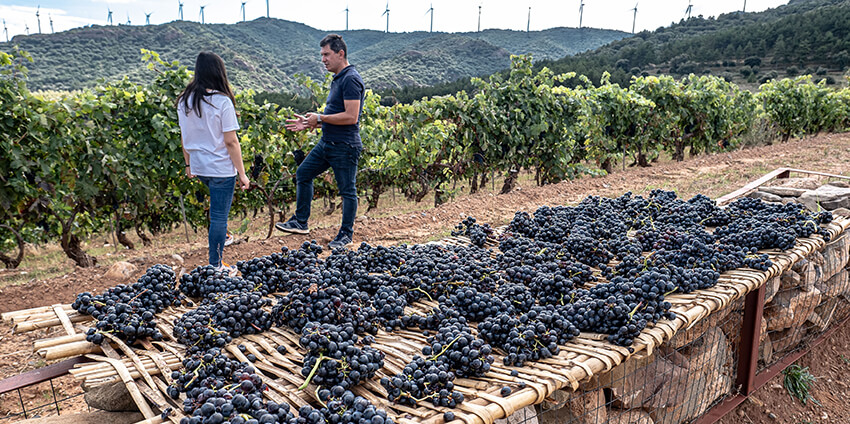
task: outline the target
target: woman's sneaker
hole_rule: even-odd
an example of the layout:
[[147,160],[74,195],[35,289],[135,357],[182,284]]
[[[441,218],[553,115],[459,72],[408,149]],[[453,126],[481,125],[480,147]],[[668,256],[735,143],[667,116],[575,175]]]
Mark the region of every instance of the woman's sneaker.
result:
[[297,221],[294,216],[285,222],[278,222],[274,227],[280,231],[291,233],[302,234],[309,234],[309,229],[307,224],[302,224]]
[[352,244],[352,238],[346,235],[337,235],[337,237],[327,245],[330,250],[334,250],[339,248],[343,248],[347,246]]

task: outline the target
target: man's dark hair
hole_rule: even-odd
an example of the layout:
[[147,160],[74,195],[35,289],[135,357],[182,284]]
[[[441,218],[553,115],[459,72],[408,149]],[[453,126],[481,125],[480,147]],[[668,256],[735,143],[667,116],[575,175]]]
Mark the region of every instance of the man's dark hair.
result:
[[329,34],[323,38],[320,42],[320,47],[328,46],[333,52],[337,53],[340,51],[344,51],[344,56],[347,60],[347,48],[346,44],[343,40],[342,36],[335,34]]

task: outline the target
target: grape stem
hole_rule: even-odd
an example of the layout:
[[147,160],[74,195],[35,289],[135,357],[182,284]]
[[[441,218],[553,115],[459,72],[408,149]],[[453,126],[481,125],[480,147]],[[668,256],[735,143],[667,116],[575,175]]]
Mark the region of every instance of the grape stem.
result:
[[303,390],[307,387],[317,371],[319,367],[319,366],[324,359],[328,358],[322,354],[321,353],[318,359],[317,359],[316,363],[307,377],[307,378],[303,385],[298,388],[298,390]]
[[459,335],[442,349],[441,352],[428,359],[433,360],[431,361],[435,360],[449,349],[451,345],[457,341],[463,335]]

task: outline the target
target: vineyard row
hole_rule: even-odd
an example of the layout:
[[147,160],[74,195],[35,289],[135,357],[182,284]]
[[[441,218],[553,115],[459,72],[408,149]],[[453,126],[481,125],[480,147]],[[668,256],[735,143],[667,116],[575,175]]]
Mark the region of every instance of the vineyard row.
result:
[[[357,184],[370,209],[376,207],[381,194],[397,187],[408,199],[420,201],[433,191],[436,205],[455,195],[454,183],[462,182],[474,192],[497,175],[504,175],[502,193],[512,190],[522,169],[531,172],[540,186],[588,174],[611,173],[618,162],[644,166],[664,153],[682,161],[686,155],[738,148],[754,128],[767,126],[782,139],[825,131],[840,131],[850,127],[850,89],[833,89],[806,76],[767,82],[754,94],[713,75],[691,75],[680,80],[667,76],[635,77],[627,88],[609,82],[605,76],[599,85],[573,73],[557,75],[546,69],[534,73],[530,56],[514,57],[509,75],[474,80],[475,90],[388,107],[380,105],[379,96],[368,92],[360,125],[364,144]],[[177,62],[166,62],[153,52],[142,50],[143,59],[157,75],[146,85],[124,79],[52,99],[27,91],[25,62],[32,60],[26,52],[0,52],[0,170],[0,261],[13,268],[22,261],[24,242],[59,241],[66,254],[80,266],[92,266],[97,260],[81,249],[81,239],[94,232],[115,231],[121,244],[132,247],[123,232],[132,228],[147,245],[151,237],[184,221],[195,227],[206,224],[204,185],[185,176],[174,100],[193,75]],[[294,200],[296,161],[320,139],[318,134],[284,132],[282,123],[296,111],[269,104],[257,105],[250,90],[237,94],[241,147],[250,167],[253,190],[237,193],[232,207],[235,214],[265,209],[269,214],[269,235],[278,211]],[[325,99],[329,82],[298,77],[314,99]],[[331,198],[337,195],[333,184],[317,180],[316,196]]]

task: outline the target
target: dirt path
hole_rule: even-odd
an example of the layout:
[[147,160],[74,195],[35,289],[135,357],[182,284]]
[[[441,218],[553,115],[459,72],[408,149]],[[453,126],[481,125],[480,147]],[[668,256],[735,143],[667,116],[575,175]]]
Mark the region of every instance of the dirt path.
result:
[[[526,184],[506,195],[483,193],[461,196],[450,203],[436,208],[428,208],[424,205],[397,204],[378,210],[372,217],[360,216],[355,227],[355,241],[375,244],[416,243],[446,236],[454,225],[468,215],[475,216],[479,221],[499,225],[507,223],[517,210],[534,211],[538,206],[574,203],[589,195],[618,196],[627,191],[640,194],[656,188],[674,190],[686,198],[701,192],[713,198],[728,193],[778,167],[788,167],[847,175],[850,170],[850,134],[829,134],[781,144],[747,149],[729,153],[702,156],[679,163],[671,162],[655,164],[649,168],[630,168],[604,177],[580,179],[542,187]],[[10,311],[72,301],[77,293],[85,291],[99,291],[116,284],[103,278],[106,266],[86,269],[76,268],[67,275],[0,288],[0,312]],[[340,218],[337,213],[317,219],[318,227],[310,236],[274,236],[268,240],[252,241],[228,247],[225,254],[228,258],[248,259],[278,251],[282,245],[297,246],[305,240],[314,239],[326,243],[335,233],[334,225]],[[137,265],[140,274],[148,267],[157,263],[178,264],[171,253],[179,252],[187,269],[206,263],[207,249],[197,243],[173,243],[166,248],[158,247],[121,252],[125,259]],[[5,325],[0,334],[0,379],[41,365],[28,348],[35,339],[45,337],[44,333],[15,335]],[[834,364],[845,372],[831,381],[844,381],[848,365],[842,362]],[[843,393],[848,387],[828,386],[827,394]],[[777,405],[789,404],[789,397],[775,396]],[[845,329],[832,337],[846,340],[849,330]],[[771,406],[769,395],[764,402],[772,411],[783,411],[778,407]],[[739,414],[723,422],[728,423],[763,421],[734,421]],[[832,418],[835,412],[828,410],[825,403],[823,410]],[[788,418],[768,422],[796,422]],[[837,345],[846,353],[846,343]],[[817,365],[825,365],[818,357]],[[767,393],[776,392],[768,387]]]

